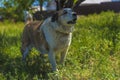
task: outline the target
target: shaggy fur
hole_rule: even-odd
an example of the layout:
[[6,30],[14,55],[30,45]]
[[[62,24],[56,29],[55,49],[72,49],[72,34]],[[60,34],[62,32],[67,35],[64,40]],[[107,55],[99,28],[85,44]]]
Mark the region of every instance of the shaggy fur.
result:
[[22,44],[21,51],[23,56],[22,58],[25,62],[26,57],[30,50],[34,47],[43,54],[48,53],[48,57],[52,66],[52,70],[55,71],[57,70],[56,65],[55,55],[58,53],[61,53],[61,57],[60,61],[62,64],[66,56],[68,49],[68,48],[70,45],[72,36],[72,32],[74,27],[74,25],[76,22],[77,17],[75,12],[74,12],[69,8],[64,8],[64,9],[57,12],[51,17],[48,18],[44,21],[39,22],[41,21],[39,21],[31,22],[25,26],[22,37]]

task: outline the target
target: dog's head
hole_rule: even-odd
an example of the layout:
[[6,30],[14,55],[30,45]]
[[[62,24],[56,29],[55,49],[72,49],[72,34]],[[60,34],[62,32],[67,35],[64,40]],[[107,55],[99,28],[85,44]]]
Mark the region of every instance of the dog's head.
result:
[[63,8],[63,9],[59,11],[52,16],[52,22],[57,21],[63,25],[65,26],[69,26],[75,24],[77,19],[77,16],[75,12],[73,12],[71,8]]

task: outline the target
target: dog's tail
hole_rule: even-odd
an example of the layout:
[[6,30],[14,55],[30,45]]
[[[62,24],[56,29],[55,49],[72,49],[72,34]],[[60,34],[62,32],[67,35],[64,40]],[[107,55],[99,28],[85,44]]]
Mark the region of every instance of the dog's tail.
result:
[[27,11],[25,15],[25,24],[29,24],[29,23],[33,22],[33,18],[32,14],[31,14]]

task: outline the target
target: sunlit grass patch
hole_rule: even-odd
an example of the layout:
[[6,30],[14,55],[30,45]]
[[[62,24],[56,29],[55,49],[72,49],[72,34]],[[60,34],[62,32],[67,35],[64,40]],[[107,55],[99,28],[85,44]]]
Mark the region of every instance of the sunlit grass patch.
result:
[[[17,79],[22,80],[31,80],[35,79],[36,80],[49,79],[54,80],[52,79],[65,80],[119,80],[120,78],[120,15],[112,12],[104,12],[100,14],[96,14],[85,16],[80,16],[75,27],[75,31],[73,33],[73,37],[71,46],[70,46],[68,54],[65,63],[65,65],[62,65],[58,64],[58,67],[59,71],[55,73],[51,72],[51,66],[49,62],[48,57],[46,54],[43,61],[43,59],[41,59],[39,52],[34,49],[33,49],[31,53],[27,58],[27,64],[23,64],[21,60],[20,45],[21,47],[21,37],[22,31],[24,27],[24,23],[18,22],[20,23],[10,23],[8,22],[0,23],[0,74],[0,80],[13,80]],[[59,61],[58,58],[57,61]]]

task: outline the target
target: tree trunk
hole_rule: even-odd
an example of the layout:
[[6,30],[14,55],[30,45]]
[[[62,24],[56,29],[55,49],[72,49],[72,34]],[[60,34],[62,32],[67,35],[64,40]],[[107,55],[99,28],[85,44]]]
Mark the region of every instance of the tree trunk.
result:
[[40,5],[40,9],[41,13],[43,10],[42,8],[43,4],[43,0],[39,0]]

